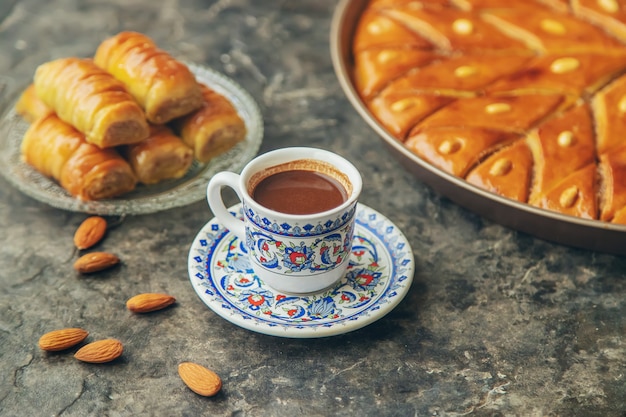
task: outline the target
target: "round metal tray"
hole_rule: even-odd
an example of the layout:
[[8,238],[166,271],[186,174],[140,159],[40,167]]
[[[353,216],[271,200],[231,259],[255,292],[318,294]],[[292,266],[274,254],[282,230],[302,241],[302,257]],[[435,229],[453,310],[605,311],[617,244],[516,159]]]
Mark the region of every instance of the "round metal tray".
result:
[[354,87],[352,77],[354,64],[351,49],[354,32],[360,16],[369,0],[341,0],[336,7],[331,24],[330,47],[333,66],[341,86],[351,103],[360,115],[380,137],[402,164],[420,180],[457,204],[501,225],[556,243],[607,253],[626,255],[626,226],[574,217],[542,209],[509,199],[479,188],[431,165],[417,156],[392,136],[376,120],[361,100]]

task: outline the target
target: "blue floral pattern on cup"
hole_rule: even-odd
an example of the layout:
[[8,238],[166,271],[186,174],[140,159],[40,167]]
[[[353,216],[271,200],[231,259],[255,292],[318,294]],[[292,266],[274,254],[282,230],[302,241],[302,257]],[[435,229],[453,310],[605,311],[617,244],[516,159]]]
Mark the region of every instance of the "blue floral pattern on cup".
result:
[[354,231],[354,222],[346,223],[334,233],[311,238],[302,236],[296,238],[284,236],[278,240],[275,234],[268,233],[263,229],[250,226],[246,230],[246,246],[248,254],[256,262],[265,268],[284,274],[290,274],[307,273],[311,274],[320,273],[336,267],[346,261],[349,255]]
[[245,205],[243,210],[249,221],[259,229],[275,234],[279,234],[283,236],[294,237],[312,237],[332,232],[339,229],[351,220],[355,213],[357,205],[352,204],[343,212],[334,219],[327,219],[322,223],[310,224],[312,223],[298,224],[299,223],[292,224],[274,219],[268,218],[268,216],[261,215],[257,213],[250,207]]

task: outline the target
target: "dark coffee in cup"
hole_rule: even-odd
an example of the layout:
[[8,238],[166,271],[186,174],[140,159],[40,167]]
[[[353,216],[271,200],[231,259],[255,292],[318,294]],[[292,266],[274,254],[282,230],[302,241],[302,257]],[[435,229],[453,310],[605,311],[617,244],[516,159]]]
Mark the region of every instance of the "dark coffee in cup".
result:
[[255,201],[265,207],[282,213],[299,215],[319,213],[336,208],[348,200],[351,190],[351,186],[346,176],[333,166],[322,161],[304,159],[271,167],[257,174],[251,179],[249,189],[250,194]]

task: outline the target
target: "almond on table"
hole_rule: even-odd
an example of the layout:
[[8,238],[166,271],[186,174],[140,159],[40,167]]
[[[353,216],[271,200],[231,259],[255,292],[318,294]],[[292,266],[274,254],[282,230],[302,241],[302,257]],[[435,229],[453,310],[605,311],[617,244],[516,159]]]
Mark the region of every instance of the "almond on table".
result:
[[181,362],[178,367],[178,371],[179,375],[185,384],[193,391],[199,395],[208,397],[216,395],[221,390],[222,382],[220,378],[216,373],[201,365],[191,362]]
[[176,299],[172,295],[157,293],[142,293],[131,298],[127,301],[126,305],[129,310],[135,313],[147,313],[163,309],[175,303]]
[[75,353],[74,357],[82,362],[95,363],[104,363],[112,361],[122,355],[123,351],[123,345],[119,340],[113,339],[102,339],[104,340],[95,341],[84,346]]
[[60,351],[71,348],[84,340],[89,334],[86,330],[79,328],[65,328],[62,329],[51,331],[41,336],[38,342],[39,347],[43,350],[48,351]]
[[97,216],[91,216],[84,220],[77,229],[74,235],[74,245],[80,250],[87,249],[95,245],[103,239],[107,229],[107,222],[103,217]]
[[80,273],[87,274],[101,271],[112,267],[118,264],[120,260],[118,256],[114,254],[105,252],[93,252],[84,255],[77,259],[74,264],[74,269]]

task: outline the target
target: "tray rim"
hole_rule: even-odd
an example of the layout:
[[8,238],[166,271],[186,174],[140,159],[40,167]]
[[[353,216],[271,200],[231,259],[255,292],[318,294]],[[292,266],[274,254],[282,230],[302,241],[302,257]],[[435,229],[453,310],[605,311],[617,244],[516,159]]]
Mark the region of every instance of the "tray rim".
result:
[[367,4],[369,0],[339,0],[333,13],[330,31],[330,50],[333,67],[341,88],[354,108],[400,162],[419,179],[437,192],[455,203],[491,221],[551,242],[583,249],[621,255],[626,255],[626,225],[614,224],[597,220],[579,218],[539,208],[504,197],[475,186],[424,161],[389,134],[383,126],[376,120],[363,103],[354,87],[351,75],[352,62],[351,49],[351,42],[358,18]]

